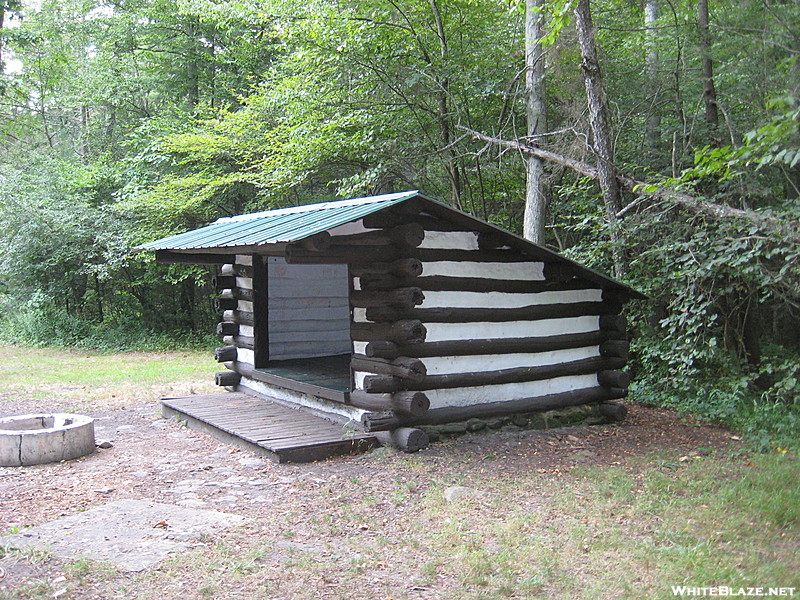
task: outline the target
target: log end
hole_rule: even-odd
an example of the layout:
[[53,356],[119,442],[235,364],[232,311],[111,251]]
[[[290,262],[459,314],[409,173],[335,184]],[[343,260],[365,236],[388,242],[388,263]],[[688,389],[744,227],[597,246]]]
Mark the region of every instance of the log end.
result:
[[229,345],[216,348],[214,352],[214,357],[216,361],[222,363],[222,362],[235,361],[238,355],[237,348],[233,345]]
[[381,444],[396,448],[407,453],[414,453],[424,448],[430,443],[430,439],[427,433],[421,429],[405,427],[402,427],[388,432],[381,432],[376,436]]
[[616,422],[622,421],[626,418],[628,410],[625,405],[617,402],[603,402],[598,405],[600,414]]
[[393,410],[397,413],[412,416],[422,416],[430,409],[430,401],[426,394],[419,392],[398,392],[393,394],[391,402]]
[[233,371],[224,371],[216,373],[215,377],[215,381],[216,385],[224,387],[235,386],[239,384],[241,380],[241,375]]

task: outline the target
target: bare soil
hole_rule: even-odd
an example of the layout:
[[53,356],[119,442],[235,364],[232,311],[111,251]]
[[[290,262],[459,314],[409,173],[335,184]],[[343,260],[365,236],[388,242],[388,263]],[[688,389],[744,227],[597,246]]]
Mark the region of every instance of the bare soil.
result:
[[[0,468],[0,533],[6,533],[123,499],[150,499],[164,503],[217,510],[253,517],[256,524],[237,533],[226,533],[218,542],[253,549],[253,540],[273,541],[272,567],[281,578],[281,596],[263,595],[267,598],[352,598],[330,583],[294,578],[281,565],[298,551],[335,553],[337,536],[381,535],[403,536],[403,522],[416,517],[427,491],[457,485],[484,489],[536,473],[541,476],[541,489],[530,491],[531,502],[541,502],[549,496],[548,483],[579,467],[616,464],[634,473],[655,455],[676,462],[693,455],[736,451],[739,439],[724,429],[702,424],[669,411],[638,405],[629,406],[629,418],[621,424],[539,431],[512,428],[466,435],[437,442],[413,456],[386,449],[304,465],[277,465],[264,458],[225,445],[211,437],[160,417],[157,401],[95,413],[98,441],[109,440],[114,446],[75,461],[22,468]],[[17,557],[0,553],[0,595],[36,581],[48,582],[66,580],[70,598],[139,598],[240,597],[228,588],[223,597],[199,592],[197,574],[162,567],[184,584],[171,591],[156,583],[153,589],[124,591],[127,575],[115,574],[81,580],[79,587],[68,585],[77,576],[66,569],[64,561]],[[436,597],[454,583],[443,580],[417,588],[398,571],[381,577],[382,593],[371,597],[401,598]],[[13,415],[46,410],[39,400],[7,401],[3,411]],[[324,526],[329,532],[328,543],[319,541]],[[356,498],[362,501],[351,512],[346,508]],[[109,584],[119,591],[110,596]]]

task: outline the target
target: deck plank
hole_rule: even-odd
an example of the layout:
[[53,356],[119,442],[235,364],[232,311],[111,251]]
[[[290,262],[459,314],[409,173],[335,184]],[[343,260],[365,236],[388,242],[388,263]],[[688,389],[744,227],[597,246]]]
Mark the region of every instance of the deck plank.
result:
[[162,398],[162,411],[165,417],[174,417],[186,423],[192,428],[205,431],[224,441],[245,447],[278,462],[309,462],[373,447],[378,443],[375,436],[361,432],[353,431],[351,427],[331,422],[304,411],[284,406],[268,400],[237,392],[228,392],[177,398]]

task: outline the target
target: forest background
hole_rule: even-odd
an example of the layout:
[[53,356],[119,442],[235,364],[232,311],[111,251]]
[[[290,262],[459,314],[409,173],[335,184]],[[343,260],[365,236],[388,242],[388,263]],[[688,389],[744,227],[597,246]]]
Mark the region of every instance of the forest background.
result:
[[[542,163],[539,188],[546,200],[543,243],[590,266],[618,276],[651,297],[630,307],[635,400],[683,409],[734,426],[760,448],[798,446],[800,418],[800,3],[790,0],[597,0],[590,7],[595,27],[576,29],[575,9],[590,9],[587,0],[528,1],[527,16],[536,15],[543,131],[530,129],[530,33],[526,52],[526,4],[515,0],[43,0],[39,2],[0,0],[0,128],[0,335],[7,342],[112,350],[157,349],[207,342],[215,320],[207,267],[154,264],[152,256],[130,252],[136,244],[203,225],[223,215],[414,188],[514,232],[522,233],[530,149],[545,150],[557,158]],[[622,196],[610,212],[604,191],[593,178],[570,167],[570,161],[613,168],[623,175]],[[601,155],[584,82],[591,73],[603,87],[599,97],[607,117],[611,157]],[[587,35],[596,44],[600,70],[592,70],[580,48]]]

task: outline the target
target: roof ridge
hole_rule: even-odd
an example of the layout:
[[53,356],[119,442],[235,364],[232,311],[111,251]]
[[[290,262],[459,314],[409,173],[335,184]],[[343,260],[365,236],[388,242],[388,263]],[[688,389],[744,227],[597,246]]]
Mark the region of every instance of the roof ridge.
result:
[[270,210],[229,217],[223,217],[216,220],[212,224],[235,222],[253,220],[266,217],[299,213],[361,205],[382,202],[396,201],[405,198],[410,198],[419,194],[419,190],[407,190],[409,191],[336,201],[324,202]]

